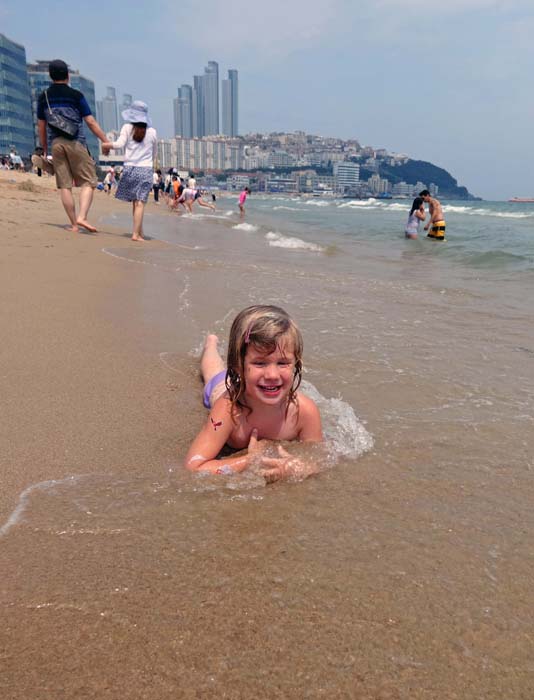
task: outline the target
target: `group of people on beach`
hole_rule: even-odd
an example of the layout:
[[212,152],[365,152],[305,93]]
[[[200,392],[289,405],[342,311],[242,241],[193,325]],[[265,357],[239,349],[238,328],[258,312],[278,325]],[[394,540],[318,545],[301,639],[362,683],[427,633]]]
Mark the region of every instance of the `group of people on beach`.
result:
[[[204,404],[210,410],[204,424],[185,457],[185,468],[195,472],[231,475],[253,468],[269,482],[291,477],[303,478],[317,471],[317,465],[289,453],[279,443],[274,453],[273,441],[321,442],[323,438],[320,414],[314,402],[298,391],[302,375],[302,336],[295,322],[280,307],[259,305],[245,308],[232,323],[226,364],[219,353],[217,336],[208,335],[201,358],[201,372],[204,383]],[[160,185],[161,172],[153,173],[157,150],[157,136],[144,102],[136,101],[122,113],[124,124],[117,139],[111,142],[93,117],[84,95],[69,86],[68,66],[63,60],[54,60],[48,65],[52,84],[40,96],[38,102],[38,128],[42,150],[32,157],[33,165],[55,175],[63,206],[70,221],[69,231],[97,230],[87,219],[97,181],[95,165],[86,145],[83,123],[100,139],[104,155],[116,148],[125,148],[124,166],[116,188],[116,198],[132,203],[133,227],[132,240],[142,242],[144,208],[150,192]],[[204,203],[193,178],[184,186],[174,172],[171,176],[172,191],[165,186],[165,193],[174,206],[183,205],[191,212],[194,201],[213,209],[214,204]],[[239,198],[240,214],[244,215],[246,199],[251,190],[246,186]],[[72,194],[72,185],[81,187],[78,212]],[[240,454],[219,458],[223,448]],[[110,176],[108,183],[110,192],[116,180]]]
[[[112,149],[124,149],[124,164],[119,179],[114,169],[110,169],[104,179],[104,189],[109,195],[115,187],[117,199],[132,203],[133,241],[144,241],[143,220],[145,207],[149,194],[153,191],[155,203],[159,203],[159,194],[162,188],[167,202],[172,209],[182,206],[186,212],[192,213],[194,203],[211,210],[215,210],[215,197],[211,203],[205,202],[194,178],[190,178],[185,187],[175,170],[169,172],[164,182],[160,170],[153,171],[157,157],[157,133],[153,127],[146,103],[137,100],[121,113],[124,124],[117,139],[110,142],[95,119],[83,94],[69,86],[68,66],[64,61],[57,59],[49,63],[49,73],[52,83],[38,98],[38,129],[41,146],[33,155],[32,162],[36,170],[55,175],[62,203],[70,222],[69,231],[77,232],[81,228],[96,233],[96,229],[87,219],[97,181],[95,164],[88,150],[84,130],[84,123],[101,142],[102,153],[107,156]],[[72,186],[80,187],[79,208],[78,213],[72,193]],[[243,192],[239,201],[240,213],[244,212]]]
[[420,192],[418,196],[414,200],[409,214],[405,229],[405,237],[409,239],[417,239],[419,231],[420,223],[426,219],[426,215],[424,205],[428,203],[430,219],[428,223],[424,226],[424,230],[428,232],[427,237],[438,241],[445,241],[445,236],[446,224],[444,218],[442,206],[439,200],[431,195],[429,191],[425,189]]
[[7,156],[2,156],[0,159],[0,169],[7,170],[25,171],[25,166],[21,156],[17,152],[16,148],[12,148]]

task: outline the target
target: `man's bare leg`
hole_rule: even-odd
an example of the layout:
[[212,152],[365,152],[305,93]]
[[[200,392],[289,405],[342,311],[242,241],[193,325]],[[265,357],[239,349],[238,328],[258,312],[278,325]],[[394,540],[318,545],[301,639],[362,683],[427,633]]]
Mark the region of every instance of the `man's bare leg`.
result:
[[94,190],[92,186],[88,185],[83,185],[80,190],[79,203],[79,215],[76,220],[76,224],[91,232],[96,232],[97,230],[95,227],[88,223],[87,217],[93,198]]
[[79,230],[77,223],[76,216],[75,203],[73,195],[71,189],[60,189],[60,195],[63,206],[72,225],[66,229],[73,232],[78,232]]

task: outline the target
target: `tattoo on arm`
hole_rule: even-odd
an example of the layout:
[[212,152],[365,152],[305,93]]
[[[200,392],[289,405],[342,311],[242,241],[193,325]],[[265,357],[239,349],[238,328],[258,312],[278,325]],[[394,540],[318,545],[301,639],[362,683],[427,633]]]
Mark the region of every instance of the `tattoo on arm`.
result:
[[217,428],[222,426],[223,425],[223,421],[222,420],[218,421],[214,421],[212,417],[210,417],[211,422],[215,432],[216,430],[217,432]]

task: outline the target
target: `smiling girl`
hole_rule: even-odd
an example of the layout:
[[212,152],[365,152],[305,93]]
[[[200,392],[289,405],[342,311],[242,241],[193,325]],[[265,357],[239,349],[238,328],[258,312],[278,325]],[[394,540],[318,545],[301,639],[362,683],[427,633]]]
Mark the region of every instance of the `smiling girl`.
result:
[[[323,439],[320,415],[316,405],[310,398],[298,393],[302,372],[302,336],[297,326],[283,309],[273,306],[252,306],[240,312],[234,321],[231,328],[226,368],[217,348],[218,338],[214,334],[207,337],[201,361],[201,371],[204,381],[204,405],[211,409],[207,421],[193,442],[186,456],[185,466],[192,471],[226,474],[244,471],[255,463],[268,482],[293,475],[305,476],[316,471],[279,446],[277,458],[263,456],[268,440],[319,442]],[[247,448],[247,453],[241,456],[216,459],[225,444],[237,451]]]

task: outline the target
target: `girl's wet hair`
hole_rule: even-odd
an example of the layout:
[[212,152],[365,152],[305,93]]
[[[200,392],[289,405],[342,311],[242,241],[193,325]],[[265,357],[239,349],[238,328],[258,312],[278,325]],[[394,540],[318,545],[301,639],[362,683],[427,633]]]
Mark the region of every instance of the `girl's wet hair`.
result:
[[234,320],[231,328],[228,348],[227,361],[226,388],[234,410],[239,406],[249,408],[245,401],[245,392],[246,388],[244,367],[247,350],[251,344],[260,352],[267,355],[272,353],[277,349],[294,352],[295,363],[293,382],[289,393],[287,410],[290,403],[296,404],[296,393],[302,379],[302,360],[303,344],[301,332],[295,323],[284,310],[279,307],[273,306],[256,305],[247,308],[240,312]]
[[411,215],[417,210],[424,204],[424,200],[420,197],[416,197],[413,202],[410,214]]

